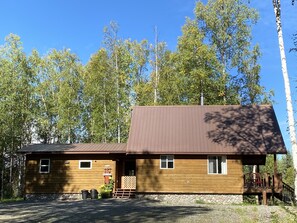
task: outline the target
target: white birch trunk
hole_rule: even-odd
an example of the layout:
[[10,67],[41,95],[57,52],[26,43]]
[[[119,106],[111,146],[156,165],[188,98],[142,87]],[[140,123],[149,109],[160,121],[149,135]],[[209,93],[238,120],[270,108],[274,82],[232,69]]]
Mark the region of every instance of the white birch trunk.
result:
[[117,97],[117,142],[120,143],[121,141],[121,137],[120,120],[120,103],[119,86],[119,75],[118,62],[118,58],[117,49],[115,45],[115,61],[116,75],[117,73],[116,79],[117,77],[116,81]]
[[5,165],[5,158],[4,160],[5,153],[5,149],[3,149],[2,154],[2,164],[1,179],[1,200],[5,199],[4,198],[4,181]]
[[158,67],[158,40],[157,27],[155,27],[155,76],[154,93],[154,105],[158,104],[157,103],[158,93],[158,84],[159,80]]
[[274,14],[275,12],[276,21],[276,25],[278,36],[279,46],[281,61],[282,70],[284,82],[285,92],[287,107],[287,111],[289,128],[289,132],[291,144],[293,163],[295,171],[295,197],[297,194],[297,179],[296,175],[297,171],[297,150],[296,133],[294,123],[294,118],[292,101],[290,87],[290,83],[287,68],[285,52],[283,39],[281,21],[281,5],[280,0],[273,0]]
[[107,138],[107,116],[106,101],[106,80],[104,77],[103,89],[104,87],[104,99],[103,103],[105,104],[103,104],[104,110],[103,114],[104,124],[104,135],[103,142],[106,143],[107,141],[106,136]]

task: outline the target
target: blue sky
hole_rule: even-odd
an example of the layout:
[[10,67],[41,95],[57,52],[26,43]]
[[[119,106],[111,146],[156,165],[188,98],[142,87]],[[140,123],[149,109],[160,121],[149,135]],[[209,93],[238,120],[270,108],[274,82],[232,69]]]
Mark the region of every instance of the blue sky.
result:
[[[59,49],[70,48],[72,52],[77,54],[84,65],[93,53],[100,48],[103,36],[103,28],[108,25],[110,21],[116,21],[120,28],[119,33],[120,37],[135,40],[147,39],[152,43],[154,38],[154,27],[158,26],[159,39],[166,42],[171,50],[175,50],[176,44],[186,17],[193,18],[193,11],[196,0],[153,0],[149,1],[131,0],[64,0],[0,0],[0,45],[4,44],[4,39],[10,32],[19,35],[23,44],[25,52],[29,54],[33,49],[37,49],[42,55],[54,48]],[[262,84],[268,90],[275,90],[275,102],[274,107],[287,146],[290,150],[289,138],[287,131],[287,123],[286,106],[279,54],[278,43],[272,4],[272,0],[251,0],[251,6],[257,9],[261,15],[258,23],[253,29],[254,44],[259,43],[263,55],[260,61],[261,67]],[[292,6],[289,0],[282,0],[282,13],[283,31],[289,71],[294,102],[296,105],[297,54],[289,53],[289,49],[293,46],[292,34],[297,32],[297,5]]]

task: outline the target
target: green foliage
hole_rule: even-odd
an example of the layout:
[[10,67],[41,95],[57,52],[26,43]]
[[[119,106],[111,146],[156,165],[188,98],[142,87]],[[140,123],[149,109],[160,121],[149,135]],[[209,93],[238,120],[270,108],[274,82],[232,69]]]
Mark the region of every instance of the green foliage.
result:
[[282,158],[279,160],[278,165],[279,172],[282,174],[282,178],[284,182],[288,184],[290,186],[294,188],[295,173],[293,163],[293,159],[291,154],[289,150],[288,153],[286,155],[282,155]]
[[263,165],[264,166],[260,166],[260,172],[263,173],[269,173],[272,177],[274,173],[274,155],[270,154],[271,155],[267,155],[266,158],[265,166]]
[[16,198],[14,198],[4,199],[0,201],[1,203],[16,202],[23,201],[24,199],[25,198],[18,197]]
[[[277,169],[278,173],[281,173],[283,181],[290,186],[294,188],[294,182],[295,176],[294,172],[293,161],[291,153],[288,151],[289,152],[285,155],[282,155],[281,159],[277,159]],[[270,173],[271,177],[273,175],[274,171],[274,159],[273,155],[269,155],[266,157],[266,161],[265,166],[261,166],[260,168],[260,172],[265,173]]]
[[197,21],[192,21],[188,19],[182,30],[184,34],[179,38],[178,45],[178,50],[176,56],[176,62],[177,72],[180,78],[179,82],[181,87],[181,94],[180,98],[183,104],[200,104],[200,94],[204,93],[205,100],[206,104],[223,104],[224,91],[225,87],[225,83],[220,75],[222,72],[222,67],[219,61],[217,60],[214,48],[203,43],[204,35],[198,27]]
[[83,91],[84,99],[84,126],[87,131],[87,135],[85,136],[85,140],[92,142],[104,142],[113,141],[115,136],[114,134],[116,126],[115,119],[116,121],[116,93],[114,89],[115,78],[111,75],[111,68],[108,60],[109,60],[107,53],[104,49],[102,49],[92,56],[89,62],[86,67],[83,77],[84,87]]
[[100,197],[103,198],[111,198],[111,191],[107,190],[103,190],[105,191],[100,191]]
[[168,50],[166,50],[160,62],[159,81],[158,87],[159,93],[158,104],[165,105],[175,105],[182,104],[182,86],[183,88],[182,81],[182,75],[178,73],[176,64],[178,63],[177,53],[173,53]]
[[256,195],[244,195],[243,198],[243,204],[249,205],[253,205],[257,204],[257,199]]
[[198,204],[209,204],[209,203],[201,199],[197,199],[195,203]]
[[114,187],[114,181],[110,176],[109,183],[107,184],[105,184],[100,187],[100,194],[101,198],[107,198],[111,197],[112,192]]
[[18,196],[19,186],[17,179],[22,172],[22,170],[18,168],[18,165],[21,161],[21,157],[16,154],[16,151],[24,145],[30,142],[32,133],[33,117],[31,112],[34,107],[34,99],[33,95],[34,89],[34,78],[35,78],[22,47],[21,39],[17,35],[11,34],[5,38],[5,44],[0,49],[0,115],[0,150],[1,154],[0,162],[3,182],[1,179],[1,200],[5,197],[14,197]]
[[116,118],[115,116],[116,127],[114,130],[114,141],[119,143],[126,141],[128,136],[130,105],[130,94],[132,89],[131,82],[131,70],[132,58],[129,52],[129,44],[125,43],[125,42],[118,38],[118,26],[115,22],[111,22],[109,27],[105,27],[104,32],[104,44],[106,47],[109,60],[107,61],[110,65],[111,71],[110,75],[114,78],[114,84],[113,88],[116,94],[115,100]]
[[258,14],[255,9],[250,8],[243,0],[229,0],[225,1],[219,0],[209,0],[205,6],[202,2],[198,2],[195,9],[195,13],[198,26],[204,35],[204,41],[213,47],[217,58],[223,67],[222,73],[220,73],[224,87],[221,93],[224,97],[225,103],[232,104],[236,104],[240,103],[245,104],[257,104],[266,102],[269,97],[262,97],[265,96],[264,88],[260,84],[259,78],[260,66],[258,62],[260,54],[258,45],[252,48],[250,44],[252,39],[251,32],[251,25],[257,22]]
[[77,57],[68,50],[56,51],[58,50],[53,50],[42,58],[35,52],[30,58],[35,69],[37,80],[37,86],[35,94],[37,101],[36,124],[37,131],[42,141],[46,143],[60,142],[61,143],[78,141],[77,140],[76,132],[79,127],[80,122],[81,104],[81,94],[80,94],[82,86],[81,76],[82,68]]

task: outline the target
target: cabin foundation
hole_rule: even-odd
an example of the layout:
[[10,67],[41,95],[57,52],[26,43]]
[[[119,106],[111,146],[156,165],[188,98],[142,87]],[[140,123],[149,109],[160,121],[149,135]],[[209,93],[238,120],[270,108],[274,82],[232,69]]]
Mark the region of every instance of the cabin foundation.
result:
[[27,193],[24,198],[26,200],[36,201],[49,200],[78,200],[82,199],[82,197],[81,193],[31,193],[33,194]]
[[223,204],[242,204],[243,202],[243,195],[239,194],[143,194],[137,193],[135,198],[141,199],[145,199],[159,201],[165,202],[169,204],[193,204],[201,202],[202,203]]

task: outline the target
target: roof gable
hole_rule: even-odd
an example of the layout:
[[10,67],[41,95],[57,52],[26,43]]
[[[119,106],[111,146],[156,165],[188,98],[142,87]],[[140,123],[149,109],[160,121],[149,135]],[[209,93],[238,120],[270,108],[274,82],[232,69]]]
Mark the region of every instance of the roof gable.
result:
[[286,153],[286,149],[284,143],[272,106],[268,105],[255,106],[138,106],[134,107],[132,114],[132,118],[127,147],[127,154],[141,154],[145,153],[158,154],[164,154],[168,153],[173,154],[258,154],[281,153]]

